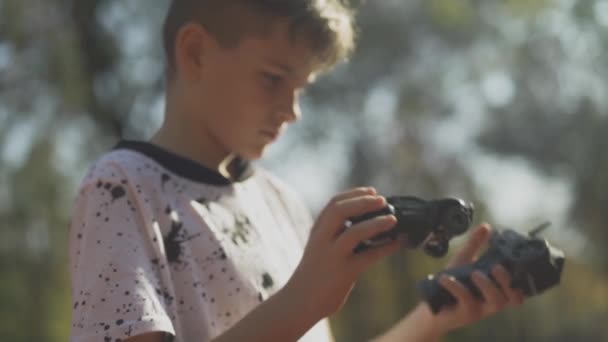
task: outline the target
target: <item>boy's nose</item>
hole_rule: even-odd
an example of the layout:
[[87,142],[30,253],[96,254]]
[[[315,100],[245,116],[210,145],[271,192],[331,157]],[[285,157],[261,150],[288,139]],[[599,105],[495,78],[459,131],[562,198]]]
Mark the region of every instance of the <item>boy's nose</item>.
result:
[[300,119],[302,114],[300,105],[299,101],[299,97],[296,95],[294,100],[293,103],[291,112],[290,117],[291,118],[290,122],[294,122]]
[[280,111],[281,116],[285,122],[294,122],[300,119],[302,114],[298,95],[295,91],[294,93],[289,99],[289,100],[285,102]]

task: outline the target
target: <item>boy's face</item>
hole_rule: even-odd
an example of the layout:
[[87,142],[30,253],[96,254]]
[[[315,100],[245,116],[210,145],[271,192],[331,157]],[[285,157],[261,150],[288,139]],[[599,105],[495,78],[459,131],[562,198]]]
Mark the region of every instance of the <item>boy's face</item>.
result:
[[288,35],[287,23],[277,22],[275,28],[267,38],[245,37],[236,48],[226,49],[220,47],[213,38],[211,43],[203,45],[198,73],[188,84],[193,107],[188,120],[195,132],[200,133],[200,143],[212,144],[215,152],[224,157],[230,154],[235,154],[250,160],[257,159],[262,156],[265,149],[285,131],[289,123],[296,121],[301,116],[298,98],[303,88],[313,81],[312,55],[306,44],[294,43]]

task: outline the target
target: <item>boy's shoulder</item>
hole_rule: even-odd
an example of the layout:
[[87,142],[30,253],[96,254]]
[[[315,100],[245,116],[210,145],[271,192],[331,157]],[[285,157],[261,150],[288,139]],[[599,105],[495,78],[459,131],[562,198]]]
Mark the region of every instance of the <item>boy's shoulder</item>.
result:
[[100,181],[117,182],[125,182],[129,175],[133,170],[140,171],[147,169],[151,170],[156,167],[143,156],[132,151],[121,149],[112,149],[102,154],[90,164],[88,171],[82,181],[81,186],[85,186],[90,183],[96,183]]
[[[157,194],[166,192],[160,190],[171,190],[201,193],[211,192],[224,193],[232,193],[233,186],[242,186],[255,192],[261,191],[263,196],[269,196],[280,201],[288,212],[295,213],[300,213],[307,210],[306,205],[294,188],[271,171],[261,166],[252,164],[248,166],[250,175],[244,179],[234,183],[222,183],[218,175],[214,175],[199,165],[184,165],[184,160],[170,156],[159,156],[157,152],[165,153],[165,151],[154,150],[150,151],[132,148],[127,145],[119,143],[116,147],[102,154],[92,162],[80,186],[81,190],[91,185],[99,186],[128,185],[137,188],[138,192],[153,192]],[[249,191],[238,192],[242,194],[251,193]],[[141,144],[137,146],[150,147],[148,145]]]

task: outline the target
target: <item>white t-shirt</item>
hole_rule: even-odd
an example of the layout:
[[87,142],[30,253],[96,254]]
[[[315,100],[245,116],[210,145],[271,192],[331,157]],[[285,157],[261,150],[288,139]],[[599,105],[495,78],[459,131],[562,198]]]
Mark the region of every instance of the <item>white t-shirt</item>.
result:
[[[207,341],[219,335],[239,321],[256,306],[273,294],[287,282],[300,260],[312,221],[308,211],[288,188],[266,172],[242,162],[239,180],[233,182],[193,161],[183,158],[145,142],[124,141],[95,162],[82,183],[75,203],[70,230],[70,265],[73,305],[71,341],[116,341],[147,332],[158,331],[167,332],[168,341],[183,342]],[[332,340],[327,321],[323,319],[300,340],[319,342]]]

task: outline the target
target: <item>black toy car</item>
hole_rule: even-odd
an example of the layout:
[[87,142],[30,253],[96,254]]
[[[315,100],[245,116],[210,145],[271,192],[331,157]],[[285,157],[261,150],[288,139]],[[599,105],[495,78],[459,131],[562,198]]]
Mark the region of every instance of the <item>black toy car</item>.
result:
[[381,210],[351,219],[348,226],[380,215],[393,214],[397,219],[397,223],[394,228],[371,239],[362,242],[353,250],[357,253],[372,247],[379,246],[398,239],[403,241],[408,248],[417,248],[422,246],[425,252],[434,257],[442,257],[447,253],[450,241],[453,237],[465,233],[471,224],[473,216],[473,206],[457,198],[449,198],[433,200],[426,200],[412,196],[395,196],[387,198],[388,206]]

